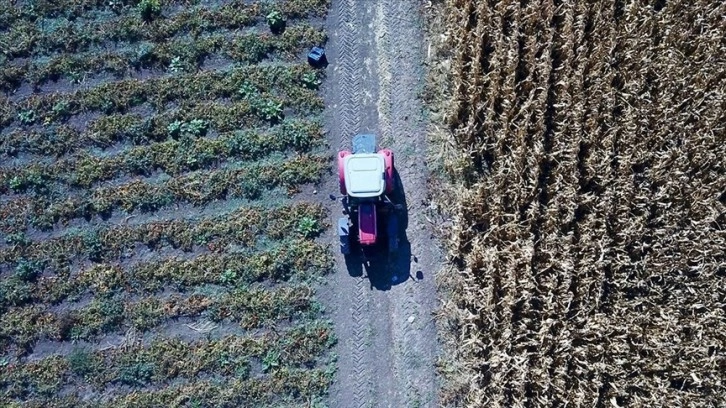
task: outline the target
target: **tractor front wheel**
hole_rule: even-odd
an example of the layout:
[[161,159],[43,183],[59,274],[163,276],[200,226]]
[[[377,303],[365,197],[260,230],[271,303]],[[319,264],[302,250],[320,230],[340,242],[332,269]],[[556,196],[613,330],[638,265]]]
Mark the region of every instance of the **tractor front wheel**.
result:
[[351,154],[349,151],[341,151],[338,155],[338,165],[339,181],[339,185],[340,193],[345,196],[347,193],[345,182],[345,157]]

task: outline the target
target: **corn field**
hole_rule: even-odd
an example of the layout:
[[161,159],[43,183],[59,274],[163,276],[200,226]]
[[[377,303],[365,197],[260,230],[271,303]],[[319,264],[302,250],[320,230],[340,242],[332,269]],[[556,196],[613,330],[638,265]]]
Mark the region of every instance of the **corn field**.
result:
[[445,379],[443,404],[453,406],[726,407],[726,99],[726,3],[715,1],[567,1],[547,0],[497,1],[447,0],[437,13],[440,25],[432,84],[441,121],[432,134],[443,149],[431,160],[445,172],[439,207],[452,222],[444,233],[451,267],[442,273],[441,284],[451,295],[440,311],[448,357],[439,367]]

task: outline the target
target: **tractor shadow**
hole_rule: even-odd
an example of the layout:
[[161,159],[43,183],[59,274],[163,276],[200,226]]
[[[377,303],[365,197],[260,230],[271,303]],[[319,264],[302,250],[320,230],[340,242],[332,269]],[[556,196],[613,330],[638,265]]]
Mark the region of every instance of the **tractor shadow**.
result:
[[[404,187],[397,170],[394,175],[397,187],[393,194],[389,196],[393,203],[401,205],[402,209],[397,211],[398,221],[399,248],[397,252],[392,254],[388,253],[385,242],[366,254],[356,251],[352,254],[345,257],[346,266],[350,275],[354,277],[367,277],[370,282],[371,287],[382,291],[389,290],[395,285],[401,284],[410,278],[415,279],[411,274],[411,246],[406,233],[409,219],[407,202]],[[383,226],[386,222],[386,218],[383,218]]]

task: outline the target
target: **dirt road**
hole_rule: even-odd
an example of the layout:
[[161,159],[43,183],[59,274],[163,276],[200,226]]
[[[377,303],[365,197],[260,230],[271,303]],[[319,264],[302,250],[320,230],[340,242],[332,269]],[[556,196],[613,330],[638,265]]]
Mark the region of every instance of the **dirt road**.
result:
[[[437,405],[438,384],[434,367],[438,349],[432,313],[437,304],[434,277],[441,258],[435,246],[424,215],[427,193],[425,160],[425,117],[419,95],[424,86],[423,39],[419,2],[411,0],[334,0],[327,24],[330,35],[326,50],[330,64],[327,70],[328,77],[324,85],[327,109],[326,116],[331,153],[350,148],[352,137],[358,133],[376,133],[381,147],[393,148],[402,185],[402,194],[399,198],[408,207],[401,251],[396,260],[367,268],[337,255],[338,272],[321,292],[327,308],[334,321],[339,339],[337,349],[339,368],[327,405],[333,407],[432,407]],[[330,202],[333,226],[342,214],[339,202]],[[325,195],[337,192],[337,176],[325,184]],[[337,250],[337,238],[332,230],[328,238]]]

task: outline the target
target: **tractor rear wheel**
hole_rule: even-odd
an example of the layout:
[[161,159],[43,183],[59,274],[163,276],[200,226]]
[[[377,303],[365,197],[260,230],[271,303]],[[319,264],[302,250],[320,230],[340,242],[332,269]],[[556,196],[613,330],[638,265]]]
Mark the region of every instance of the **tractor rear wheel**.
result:
[[389,253],[394,253],[398,251],[399,243],[399,232],[398,215],[394,212],[390,212],[387,218],[387,222],[386,229],[388,241],[388,249]]
[[394,156],[393,152],[389,149],[382,149],[377,152],[382,155],[384,159],[385,169],[386,194],[391,194],[395,189],[395,177]]

